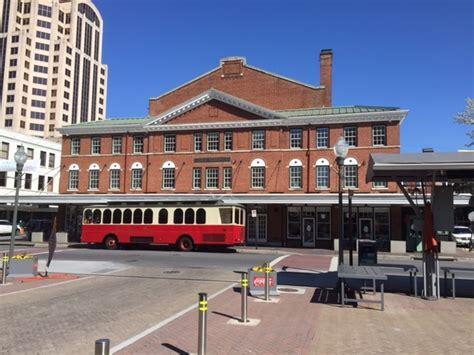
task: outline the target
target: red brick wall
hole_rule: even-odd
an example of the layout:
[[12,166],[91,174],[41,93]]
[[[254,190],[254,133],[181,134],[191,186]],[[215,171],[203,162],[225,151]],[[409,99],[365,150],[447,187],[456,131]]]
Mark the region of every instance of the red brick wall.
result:
[[[239,64],[237,74],[235,68],[226,69],[228,65],[235,66],[235,61],[225,64],[209,74],[158,98],[149,99],[149,116],[156,116],[212,88],[216,89],[272,110],[294,109],[327,106],[331,106],[330,95],[326,98],[325,93],[327,89],[316,89],[250,68]],[[326,81],[329,74],[325,73]]]

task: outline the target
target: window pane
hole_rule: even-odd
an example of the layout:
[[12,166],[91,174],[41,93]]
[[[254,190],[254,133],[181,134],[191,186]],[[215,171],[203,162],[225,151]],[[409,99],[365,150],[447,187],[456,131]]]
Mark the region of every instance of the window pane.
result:
[[183,222],[183,213],[182,209],[177,209],[174,211],[174,215],[173,222],[175,224],[182,224]]
[[194,224],[194,210],[191,208],[187,208],[185,212],[185,224]]

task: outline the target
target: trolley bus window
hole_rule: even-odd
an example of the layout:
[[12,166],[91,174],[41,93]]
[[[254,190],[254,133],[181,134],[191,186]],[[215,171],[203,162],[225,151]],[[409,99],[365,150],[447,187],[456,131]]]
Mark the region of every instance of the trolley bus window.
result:
[[194,224],[194,210],[191,208],[187,208],[185,212],[185,224]]
[[167,209],[161,209],[159,212],[159,224],[167,224],[168,222],[168,213]]
[[130,209],[126,209],[123,214],[123,223],[126,224],[130,224],[132,219],[132,213]]
[[141,209],[138,208],[134,210],[133,219],[133,223],[136,224],[141,224],[142,222],[142,220],[143,214]]
[[240,209],[240,217],[241,225],[244,225],[245,224],[244,219],[244,210],[242,209]]
[[239,209],[237,208],[235,208],[234,213],[234,223],[236,224],[240,224],[240,218]]
[[230,208],[219,208],[219,211],[222,225],[223,224],[231,224],[232,222],[232,209]]
[[206,212],[203,208],[199,208],[197,211],[196,216],[196,223],[199,224],[205,224],[206,222]]
[[146,209],[144,215],[144,222],[145,224],[149,224],[153,223],[153,211],[150,209]]
[[121,224],[122,214],[120,209],[115,209],[113,213],[113,223],[116,224]]
[[96,224],[100,224],[101,222],[101,210],[97,209],[95,211],[94,209],[93,216],[93,223]]
[[174,211],[174,216],[173,223],[176,224],[182,224],[183,222],[183,213],[182,209],[179,208]]
[[106,224],[110,224],[111,223],[111,219],[112,215],[111,214],[111,210],[109,209],[105,209],[107,210],[104,210],[103,214],[103,218],[102,223]]
[[84,218],[83,223],[86,224],[90,224],[92,221],[92,211],[89,209],[88,209],[84,211]]

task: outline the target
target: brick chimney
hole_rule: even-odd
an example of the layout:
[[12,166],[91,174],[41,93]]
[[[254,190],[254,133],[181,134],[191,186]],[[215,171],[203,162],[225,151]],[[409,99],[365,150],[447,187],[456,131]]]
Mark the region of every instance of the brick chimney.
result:
[[332,107],[332,71],[333,53],[332,49],[323,49],[320,53],[320,85],[325,85],[324,98],[323,103],[324,107]]

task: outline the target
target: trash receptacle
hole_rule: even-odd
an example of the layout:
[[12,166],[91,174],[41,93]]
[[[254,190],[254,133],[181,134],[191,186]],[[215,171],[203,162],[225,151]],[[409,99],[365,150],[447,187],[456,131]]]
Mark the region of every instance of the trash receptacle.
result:
[[377,265],[377,250],[376,241],[374,240],[363,239],[358,241],[358,264],[363,266],[366,265]]

